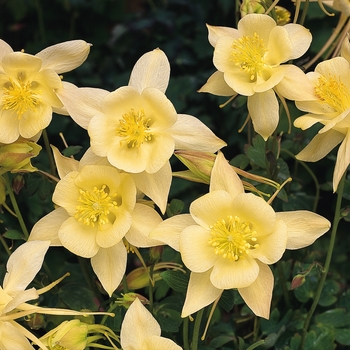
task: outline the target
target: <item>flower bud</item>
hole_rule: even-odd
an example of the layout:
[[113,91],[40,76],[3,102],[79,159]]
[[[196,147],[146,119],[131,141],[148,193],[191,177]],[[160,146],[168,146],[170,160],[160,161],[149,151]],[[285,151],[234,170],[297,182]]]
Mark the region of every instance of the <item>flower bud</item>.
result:
[[279,6],[275,6],[276,18],[277,16],[276,20],[277,24],[281,26],[286,24],[290,22],[291,20],[291,14],[288,10],[283,7]]
[[37,170],[31,165],[30,160],[32,157],[36,157],[39,153],[42,148],[34,142],[22,139],[20,139],[10,144],[0,144],[0,173],[4,173],[5,171],[18,172],[32,172]]
[[5,181],[1,175],[0,178],[0,205],[4,203],[6,199],[6,185]]
[[12,180],[12,188],[14,192],[18,195],[19,193],[23,187],[25,183],[25,182],[24,178],[22,174],[15,174]]
[[122,294],[122,297],[117,299],[116,303],[120,306],[124,306],[127,310],[130,306],[135,300],[137,298],[140,300],[143,305],[148,304],[149,304],[149,300],[143,296],[137,293],[129,292],[131,293]]
[[243,1],[240,8],[241,16],[242,17],[243,17],[248,14],[254,13],[261,14],[265,13],[265,9],[263,5],[261,4],[260,0],[243,0]]

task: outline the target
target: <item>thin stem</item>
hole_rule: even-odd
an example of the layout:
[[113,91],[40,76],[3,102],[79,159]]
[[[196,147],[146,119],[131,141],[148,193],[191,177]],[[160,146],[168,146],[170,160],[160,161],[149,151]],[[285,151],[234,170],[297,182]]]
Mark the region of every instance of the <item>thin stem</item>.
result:
[[6,251],[9,256],[11,255],[11,251],[8,246],[5,239],[4,239],[3,235],[0,235],[0,243],[2,244]]
[[189,341],[188,342],[189,336],[188,338],[189,332],[189,319],[190,318],[186,317],[183,322],[183,342],[184,350],[190,350]]
[[53,156],[50,145],[48,135],[46,129],[44,129],[42,133],[43,140],[44,142],[45,148],[47,152],[48,157],[50,166],[50,173],[55,176],[57,175],[55,162]]
[[199,335],[201,322],[204,310],[204,308],[202,308],[202,309],[198,311],[196,317],[194,325],[192,340],[191,350],[197,350],[198,348]]
[[150,276],[148,285],[149,297],[149,310],[153,315],[153,286],[154,288],[153,275],[154,265],[151,265],[149,268],[149,274]]
[[6,174],[3,174],[3,179],[4,177],[6,183],[8,195],[9,195],[13,208],[15,212],[22,231],[25,238],[27,240],[29,236],[29,233],[26,226],[16,200],[12,187],[11,181],[9,176],[8,173],[4,173]]
[[339,184],[338,189],[336,205],[331,234],[329,245],[323,271],[321,272],[321,276],[314,299],[312,304],[310,308],[304,323],[302,337],[300,345],[300,349],[303,350],[304,348],[305,340],[308,328],[312,317],[316,308],[322,292],[322,290],[326,280],[330,265],[335,243],[338,225],[342,217],[340,212],[345,180],[346,176],[346,172],[345,172]]

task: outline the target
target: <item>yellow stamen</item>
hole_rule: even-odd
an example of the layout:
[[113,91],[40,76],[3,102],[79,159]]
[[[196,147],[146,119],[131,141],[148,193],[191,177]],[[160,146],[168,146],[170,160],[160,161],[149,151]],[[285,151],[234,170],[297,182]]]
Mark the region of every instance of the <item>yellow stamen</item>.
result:
[[318,80],[318,82],[315,88],[315,92],[318,97],[324,102],[331,106],[334,110],[338,112],[342,112],[349,108],[350,108],[350,97],[349,92],[345,86],[340,79],[330,75],[327,77],[321,76]]
[[256,81],[257,77],[259,73],[263,68],[265,64],[263,59],[265,54],[267,50],[264,42],[256,32],[253,36],[244,36],[238,39],[234,40],[232,47],[231,59],[235,65],[239,67],[248,74],[251,81]]
[[252,230],[252,224],[249,222],[241,222],[240,217],[228,215],[226,219],[218,220],[214,225],[210,227],[211,239],[207,242],[214,247],[215,254],[220,255],[224,258],[226,258],[231,261],[236,261],[240,259],[244,259],[246,255],[248,255],[250,251],[259,247],[257,243],[256,231]]
[[17,115],[19,120],[23,114],[30,110],[34,112],[36,111],[36,107],[40,104],[41,101],[38,95],[42,92],[37,90],[35,92],[33,88],[38,83],[27,81],[26,83],[20,74],[17,81],[10,79],[9,82],[5,83],[3,87],[3,93],[2,108],[5,110],[13,110]]
[[96,186],[90,191],[79,190],[80,194],[78,201],[82,205],[77,205],[76,208],[75,218],[86,225],[94,227],[96,223],[98,224],[100,229],[106,224],[110,221],[111,208],[118,208],[118,203],[115,201],[117,194],[109,194],[109,188],[104,184],[99,190]]
[[143,108],[137,112],[132,108],[131,111],[123,115],[119,121],[119,125],[116,131],[117,136],[124,138],[120,142],[121,146],[125,142],[129,148],[140,147],[143,143],[152,140],[152,134],[150,131],[150,119],[146,119],[146,117]]

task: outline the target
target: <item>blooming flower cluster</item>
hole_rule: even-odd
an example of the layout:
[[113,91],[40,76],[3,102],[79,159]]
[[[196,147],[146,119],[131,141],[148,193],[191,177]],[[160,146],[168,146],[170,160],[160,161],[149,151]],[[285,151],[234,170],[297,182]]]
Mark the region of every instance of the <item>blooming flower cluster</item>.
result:
[[[226,290],[236,290],[254,315],[269,320],[275,279],[271,266],[280,260],[287,250],[301,249],[311,245],[332,227],[328,219],[310,210],[275,210],[273,202],[289,179],[280,179],[270,170],[269,178],[230,166],[221,149],[227,145],[202,122],[192,115],[178,113],[166,94],[170,76],[170,64],[165,53],[158,48],[142,55],[133,67],[128,84],[111,92],[100,88],[80,87],[65,81],[59,74],[73,70],[84,62],[92,46],[81,39],[50,46],[35,55],[15,51],[0,39],[0,204],[21,220],[16,204],[13,212],[6,203],[8,194],[14,204],[11,174],[39,172],[56,182],[52,195],[53,209],[34,224],[29,234],[22,232],[26,242],[14,250],[7,262],[7,271],[0,292],[0,349],[34,349],[30,341],[41,349],[59,349],[82,350],[88,347],[118,349],[117,342],[123,350],[181,350],[167,332],[163,337],[161,317],[168,314],[153,304],[153,287],[159,279],[180,290],[181,285],[168,280],[167,270],[190,276],[178,317],[184,319],[218,301]],[[350,163],[350,47],[347,40],[343,43],[342,55],[319,63],[314,71],[306,73],[292,61],[303,56],[309,48],[312,38],[310,31],[303,26],[284,19],[279,22],[267,14],[265,4],[244,2],[244,15],[236,28],[207,25],[210,43],[214,49],[213,62],[216,69],[199,91],[232,98],[241,95],[247,97],[247,109],[254,131],[263,142],[276,138],[281,103],[289,116],[287,100],[293,100],[299,110],[308,113],[293,120],[295,126],[304,130],[316,125],[323,125],[318,133],[295,158],[304,161],[318,161],[340,144],[334,171],[332,190],[336,191]],[[121,290],[149,288],[147,297],[131,293],[125,297],[127,310],[122,321],[112,330],[104,324],[106,316],[100,325],[83,317],[94,314],[113,316],[111,312],[89,312],[37,306],[32,303],[63,279],[55,280],[47,287],[26,289],[43,266],[45,255],[49,247],[63,247],[80,260],[89,259],[94,275],[92,284],[103,296],[98,304],[102,311],[106,304],[112,312],[120,304],[115,294]],[[58,176],[37,169],[30,162],[42,150],[37,142],[51,121],[53,112],[68,116],[88,133],[89,147],[79,160],[64,155],[52,144],[51,149]],[[209,185],[208,192],[189,202],[189,213],[171,212],[168,202],[173,175]],[[75,319],[66,319],[39,338],[23,326],[18,320],[33,314],[80,316]],[[170,159],[174,154],[188,167],[189,171],[173,173]],[[160,262],[163,250],[169,248],[177,256],[170,261]],[[133,270],[129,253],[135,253],[140,260]],[[275,186],[276,191],[269,191],[261,190],[260,184]],[[277,165],[268,159],[270,151],[266,145],[264,162]],[[145,259],[144,248],[150,249],[149,257]],[[198,332],[200,321],[193,328]],[[166,295],[168,289],[158,293]],[[100,345],[103,340],[110,345]]]

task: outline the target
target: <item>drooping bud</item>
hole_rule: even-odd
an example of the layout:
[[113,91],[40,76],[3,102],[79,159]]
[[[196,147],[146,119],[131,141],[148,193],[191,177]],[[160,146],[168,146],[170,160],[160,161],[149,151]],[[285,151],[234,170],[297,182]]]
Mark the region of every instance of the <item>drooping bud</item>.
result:
[[137,293],[129,292],[130,293],[122,294],[121,293],[122,297],[120,298],[115,298],[117,299],[116,303],[120,306],[124,306],[127,310],[130,306],[135,300],[137,298],[140,300],[143,305],[149,304],[149,300],[143,296]]

